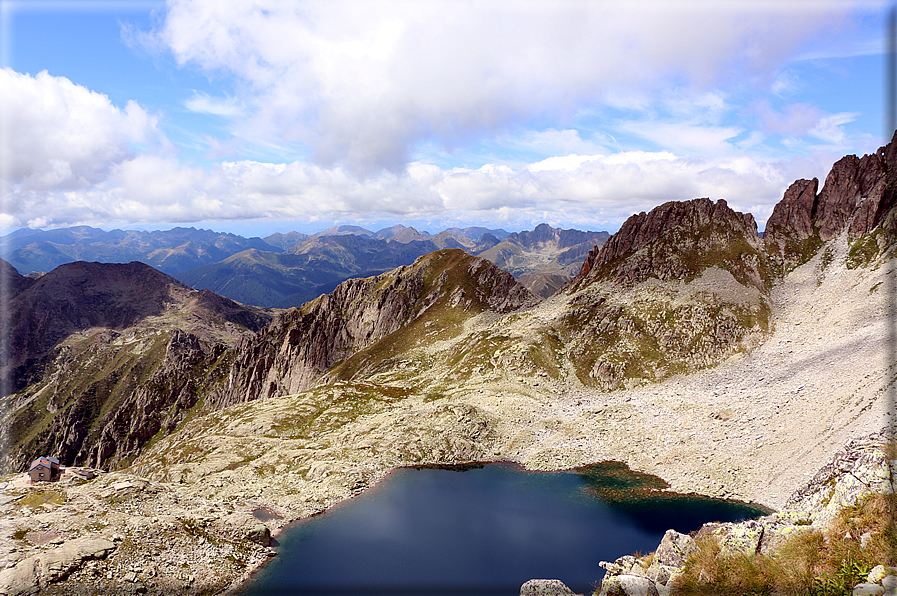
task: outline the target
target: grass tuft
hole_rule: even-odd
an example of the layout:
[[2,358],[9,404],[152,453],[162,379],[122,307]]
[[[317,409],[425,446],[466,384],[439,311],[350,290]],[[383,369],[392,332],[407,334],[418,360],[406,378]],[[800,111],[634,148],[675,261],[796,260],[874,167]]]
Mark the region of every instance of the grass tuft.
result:
[[714,535],[696,537],[697,551],[687,560],[682,574],[671,587],[673,595],[709,595],[713,594],[789,596],[794,595],[827,596],[849,596],[854,586],[865,581],[868,574],[875,565],[882,564],[892,566],[897,564],[897,533],[891,520],[892,511],[897,503],[897,496],[890,494],[873,494],[859,500],[856,504],[842,509],[832,526],[826,532],[811,529],[792,535],[774,554],[723,554],[719,538]]

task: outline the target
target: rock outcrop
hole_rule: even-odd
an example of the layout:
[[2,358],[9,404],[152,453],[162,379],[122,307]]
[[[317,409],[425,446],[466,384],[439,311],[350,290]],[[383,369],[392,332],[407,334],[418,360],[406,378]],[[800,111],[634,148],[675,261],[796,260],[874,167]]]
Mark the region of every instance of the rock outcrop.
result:
[[[773,555],[792,538],[800,534],[829,529],[842,509],[853,505],[863,498],[879,493],[892,494],[897,486],[892,479],[892,465],[887,453],[887,438],[883,432],[851,441],[803,487],[794,493],[783,510],[757,519],[738,522],[704,524],[692,537],[669,529],[652,557],[639,559],[628,554],[612,563],[600,562],[607,573],[601,584],[600,596],[634,596],[638,594],[668,594],[681,575],[687,559],[699,551],[697,541],[709,536],[719,544],[719,557]],[[887,567],[879,566],[867,577],[869,593],[883,594],[882,583],[891,573]]]
[[697,200],[665,203],[649,212],[634,215],[600,248],[596,247],[583,264],[579,274],[559,292],[569,296],[569,305],[558,324],[568,339],[569,353],[582,382],[610,390],[714,365],[734,351],[747,348],[768,330],[769,310],[768,294],[771,280],[752,215],[735,212],[723,201]]
[[826,242],[846,230],[851,241],[855,241],[880,229],[886,232],[876,248],[876,253],[894,241],[897,227],[893,213],[897,200],[897,134],[890,143],[873,154],[860,157],[848,155],[835,163],[826,178],[822,190],[817,193],[818,179],[796,181],[787,190],[782,201],[776,205],[767,223],[764,235],[764,246],[778,272],[784,272],[806,261]]
[[118,547],[113,541],[102,538],[85,537],[72,540],[43,553],[29,557],[0,572],[0,595],[7,596],[35,594],[49,585],[60,581],[66,578],[87,560],[104,559]]
[[[278,317],[269,327],[240,345],[225,393],[218,403],[225,405],[261,398],[300,392],[309,388],[335,365],[381,341],[379,349],[367,359],[361,356],[356,366],[369,366],[397,348],[385,341],[392,336],[392,344],[414,343],[424,337],[456,333],[462,320],[487,310],[502,313],[538,303],[539,299],[514,280],[512,276],[484,259],[472,256],[458,249],[447,249],[421,257],[415,263],[375,277],[349,280],[341,284],[331,293]],[[345,374],[351,376],[355,371],[346,369]]]
[[664,281],[693,279],[708,267],[717,266],[730,271],[740,283],[765,288],[768,282],[768,274],[760,254],[757,228],[752,215],[733,211],[723,199],[715,202],[705,198],[688,201],[665,203],[648,212],[631,216],[603,246],[592,249],[572,283],[575,288],[583,281],[611,280],[617,284],[630,287],[651,277]]
[[520,592],[520,596],[576,596],[571,589],[558,579],[534,579],[526,582],[521,586]]

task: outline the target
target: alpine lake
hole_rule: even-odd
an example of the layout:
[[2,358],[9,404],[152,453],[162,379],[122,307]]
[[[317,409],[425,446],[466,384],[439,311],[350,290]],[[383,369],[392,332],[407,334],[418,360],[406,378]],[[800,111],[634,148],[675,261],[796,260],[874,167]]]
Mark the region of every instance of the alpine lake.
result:
[[373,487],[321,514],[292,524],[276,537],[277,556],[256,572],[240,591],[240,596],[285,595],[518,596],[521,585],[529,579],[559,579],[579,594],[591,594],[604,575],[598,561],[612,561],[626,554],[653,552],[668,528],[687,533],[710,521],[737,521],[765,515],[771,511],[755,504],[661,491],[667,485],[657,477],[631,471],[624,463],[607,462],[559,472],[536,472],[508,463],[398,468]]

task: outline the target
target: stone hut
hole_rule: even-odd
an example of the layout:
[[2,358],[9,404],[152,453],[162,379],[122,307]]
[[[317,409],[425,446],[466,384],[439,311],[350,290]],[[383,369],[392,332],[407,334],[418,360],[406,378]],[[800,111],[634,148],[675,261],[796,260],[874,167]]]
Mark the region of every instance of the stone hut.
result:
[[61,473],[60,463],[58,459],[54,457],[39,457],[33,461],[28,471],[31,482],[48,481],[54,481],[59,480]]

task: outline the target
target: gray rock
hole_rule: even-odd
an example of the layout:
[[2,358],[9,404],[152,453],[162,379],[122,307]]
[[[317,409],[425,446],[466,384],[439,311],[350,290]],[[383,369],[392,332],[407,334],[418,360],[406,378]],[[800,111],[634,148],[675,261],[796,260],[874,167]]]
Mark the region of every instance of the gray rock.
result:
[[796,536],[805,533],[811,533],[819,529],[809,525],[797,525],[793,523],[787,523],[791,520],[777,518],[774,516],[770,516],[757,521],[763,525],[763,531],[760,543],[760,553],[766,555],[772,555],[778,551],[783,545]]
[[[220,520],[216,521],[216,525],[235,537],[239,539],[251,541],[266,547],[271,545],[271,533],[269,528],[263,523],[251,515],[244,512],[236,512]],[[218,524],[225,524],[222,526]]]
[[102,559],[116,548],[116,543],[100,538],[80,538],[68,542],[41,555],[41,583],[44,584],[60,580],[66,577],[81,565],[83,561],[90,559]]
[[263,523],[260,522],[252,526],[247,527],[243,536],[248,540],[257,543],[263,546],[270,546],[271,542],[271,533],[269,528]]
[[709,534],[719,537],[723,555],[743,554],[753,555],[759,552],[761,542],[764,532],[764,526],[761,522],[754,520],[744,522],[706,523],[699,531],[698,536]]
[[854,596],[880,596],[884,593],[884,589],[881,585],[868,583],[857,584],[853,589],[852,594]]
[[630,575],[618,575],[616,576],[606,577],[602,582],[601,587],[600,596],[658,596],[658,591],[653,581],[650,580],[645,577]]
[[533,579],[524,583],[521,587],[520,592],[520,596],[576,596],[572,590],[562,582],[556,579]]
[[607,571],[607,575],[611,576],[622,575],[628,575],[645,576],[645,570],[638,559],[631,555],[625,555],[612,563],[604,561],[599,562],[599,566]]
[[889,461],[882,445],[886,444],[888,438],[882,433],[877,433],[851,440],[836,454],[831,462],[820,469],[807,484],[792,495],[784,508],[807,512],[815,526],[828,527],[837,516],[842,507],[853,505],[861,496],[874,492],[893,492],[894,487],[891,483]]
[[620,576],[620,583],[627,596],[659,596],[656,587],[652,581],[644,577],[628,575]]
[[0,571],[0,595],[5,596],[22,596],[36,594],[39,589],[39,581],[38,577],[39,569],[39,560],[35,557],[30,557],[20,561],[13,567]]
[[676,566],[662,565],[654,561],[645,574],[645,577],[653,581],[657,584],[666,585],[672,576],[680,571],[681,567]]
[[870,572],[867,577],[867,583],[881,583],[886,576],[892,575],[897,576],[897,567],[887,567],[883,565],[876,565]]
[[666,531],[663,538],[654,555],[654,561],[660,565],[674,567],[681,567],[689,555],[697,550],[694,540],[689,536],[671,529]]

